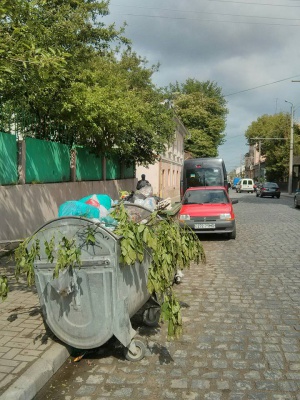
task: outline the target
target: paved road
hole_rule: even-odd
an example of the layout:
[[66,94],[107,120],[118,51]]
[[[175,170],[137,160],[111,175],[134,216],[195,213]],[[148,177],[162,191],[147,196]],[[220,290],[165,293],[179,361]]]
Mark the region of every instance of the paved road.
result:
[[252,194],[232,194],[232,197],[239,197],[239,203],[234,206],[237,217],[237,239],[229,241],[218,236],[203,239],[207,257],[206,265],[195,265],[185,273],[182,283],[176,287],[177,294],[186,305],[183,309],[184,325],[184,334],[180,340],[167,343],[165,326],[157,329],[142,326],[141,315],[136,316],[134,323],[140,338],[147,343],[147,355],[141,362],[132,363],[124,360],[122,349],[109,342],[97,352],[87,354],[76,364],[71,357],[35,398],[35,400],[47,399],[80,400],[129,399],[133,400],[148,399],[153,400],[157,399],[262,400],[300,400],[300,243],[299,239],[300,225],[300,211],[293,208],[291,198],[283,197],[279,199],[257,198]]

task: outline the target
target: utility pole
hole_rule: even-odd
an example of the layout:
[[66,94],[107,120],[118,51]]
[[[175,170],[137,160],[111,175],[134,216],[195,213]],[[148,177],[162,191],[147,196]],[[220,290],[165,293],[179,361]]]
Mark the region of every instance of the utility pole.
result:
[[264,140],[288,140],[287,138],[283,138],[275,137],[271,138],[267,137],[256,137],[252,139],[255,140],[257,140],[259,145],[259,179],[261,176],[261,141]]
[[291,104],[291,125],[290,138],[289,157],[289,168],[288,187],[288,194],[292,195],[292,191],[293,173],[293,143],[294,129],[293,125],[294,125],[293,121],[294,113],[294,104],[286,100],[284,101],[290,104]]

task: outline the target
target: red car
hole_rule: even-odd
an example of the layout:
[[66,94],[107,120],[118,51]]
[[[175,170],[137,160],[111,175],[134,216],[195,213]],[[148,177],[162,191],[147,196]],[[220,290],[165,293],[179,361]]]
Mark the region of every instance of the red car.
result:
[[238,199],[230,199],[228,194],[225,188],[221,186],[211,186],[209,187],[194,187],[187,189],[182,199],[182,205],[178,216],[180,224],[187,224],[196,234],[206,234],[210,233],[225,234],[229,239],[236,239],[236,225],[235,216],[232,204],[238,203]]

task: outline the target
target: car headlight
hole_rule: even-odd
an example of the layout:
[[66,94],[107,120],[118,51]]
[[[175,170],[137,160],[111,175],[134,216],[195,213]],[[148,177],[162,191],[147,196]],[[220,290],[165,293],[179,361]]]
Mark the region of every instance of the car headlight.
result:
[[225,214],[220,214],[220,219],[223,220],[230,220],[234,219],[232,218],[230,213],[223,213]]
[[190,220],[190,215],[186,214],[181,214],[183,215],[179,215],[179,220],[181,220],[185,221],[186,220]]

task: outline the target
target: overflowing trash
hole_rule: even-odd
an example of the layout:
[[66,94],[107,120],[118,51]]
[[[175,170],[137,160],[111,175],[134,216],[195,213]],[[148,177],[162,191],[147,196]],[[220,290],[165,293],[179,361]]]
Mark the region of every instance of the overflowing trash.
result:
[[[140,189],[132,192],[120,191],[120,199],[114,201],[108,194],[92,194],[80,199],[76,200],[67,201],[59,206],[58,217],[79,216],[92,219],[94,222],[98,222],[112,231],[117,225],[117,221],[110,215],[116,205],[122,202],[125,204],[130,203],[144,208],[152,212],[156,210],[167,210],[171,208],[171,198],[163,199],[154,195],[152,186],[149,184]],[[139,207],[130,207],[130,218],[136,222],[140,222],[144,219],[142,209]]]

